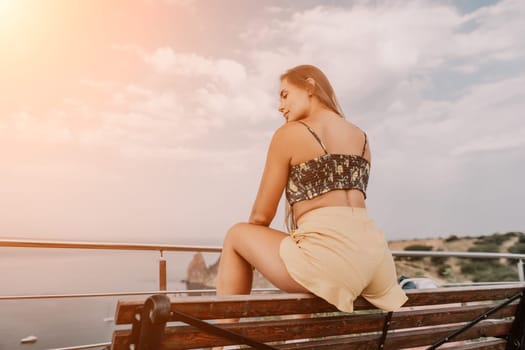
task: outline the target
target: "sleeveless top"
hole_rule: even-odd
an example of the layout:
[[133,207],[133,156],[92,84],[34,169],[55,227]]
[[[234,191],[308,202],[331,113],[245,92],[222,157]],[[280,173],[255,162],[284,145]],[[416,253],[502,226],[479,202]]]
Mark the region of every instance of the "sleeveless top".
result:
[[288,181],[286,189],[286,197],[290,205],[300,201],[312,199],[320,195],[333,190],[346,190],[355,189],[361,191],[366,199],[366,190],[369,178],[370,168],[370,164],[364,157],[365,150],[367,143],[366,133],[362,152],[360,156],[348,154],[334,154],[328,153],[324,145],[318,136],[305,122],[298,121],[306,127],[319,143],[323,149],[324,154],[299,164],[294,165],[290,167]]

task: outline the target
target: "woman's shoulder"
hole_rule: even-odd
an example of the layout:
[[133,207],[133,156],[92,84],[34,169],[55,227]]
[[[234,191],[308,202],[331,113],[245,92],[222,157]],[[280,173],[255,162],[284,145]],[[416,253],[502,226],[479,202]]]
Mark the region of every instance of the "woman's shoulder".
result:
[[301,123],[298,121],[291,121],[293,122],[288,122],[284,124],[275,131],[274,136],[274,137],[285,138],[293,137],[297,136],[297,133],[304,132],[306,129],[305,125]]
[[279,127],[274,133],[272,139],[271,143],[273,148],[276,148],[283,152],[289,153],[296,148],[303,138],[303,134],[306,129],[304,125],[296,121],[288,122]]
[[366,134],[364,130],[353,122],[346,119],[342,119],[344,120],[340,121],[341,125],[337,125],[335,126],[335,130],[346,130],[346,131],[354,136],[358,134]]

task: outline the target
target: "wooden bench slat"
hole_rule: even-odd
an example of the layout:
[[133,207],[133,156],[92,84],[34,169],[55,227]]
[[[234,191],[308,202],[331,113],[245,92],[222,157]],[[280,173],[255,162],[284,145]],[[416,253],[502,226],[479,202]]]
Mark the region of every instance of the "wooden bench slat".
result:
[[[267,316],[304,313],[305,308],[311,313],[336,312],[338,311],[334,306],[319,298],[310,294],[262,294],[230,297],[177,297],[171,298],[172,308],[185,313],[190,314],[199,319],[208,319]],[[512,285],[451,288],[442,288],[423,290],[407,290],[409,298],[404,307],[438,304],[456,303],[489,300],[505,299],[518,293],[525,287],[521,284],[510,284]],[[144,300],[119,301],[115,317],[115,324],[126,324],[132,322],[136,308],[143,304]],[[354,305],[356,310],[376,309],[372,305],[362,298],[358,298]]]
[[[505,350],[506,346],[506,341],[501,339],[495,339],[497,340],[478,341],[467,343],[462,343],[461,345],[447,346],[445,350]],[[311,349],[344,350],[349,350],[349,344],[343,341],[339,341],[338,343],[333,343],[327,342],[325,343],[319,342],[315,345],[311,344],[306,347],[306,343],[293,343],[274,346],[281,350],[287,350],[300,349],[304,350]],[[353,344],[351,350],[369,350],[371,349],[376,350],[378,346],[378,339],[370,337],[371,338],[369,342],[358,345]]]
[[274,345],[277,349],[285,350],[298,349],[311,350],[316,349],[339,350],[346,350],[350,349],[355,350],[368,350],[372,349],[376,350],[378,347],[379,335],[361,335],[359,338],[360,342],[356,342],[351,336],[320,340],[310,340],[306,342],[296,343],[289,343]]
[[[416,327],[440,325],[445,325],[449,323],[454,323],[470,321],[487,312],[499,304],[495,303],[489,304],[461,306],[438,308],[413,310],[394,312],[389,329],[391,330]],[[504,307],[491,315],[490,318],[513,317],[518,303],[514,302]]]
[[[177,297],[171,298],[172,310],[176,310],[193,316],[200,319],[216,319],[228,316],[228,318],[243,317],[251,317],[294,314],[304,313],[305,309],[317,313],[338,311],[334,306],[323,300],[310,294],[263,294],[259,295],[253,295],[229,297]],[[143,304],[145,300],[133,300],[129,301],[119,301],[117,307],[115,318],[115,324],[126,324],[132,321],[137,308]],[[373,307],[369,303],[369,308]]]
[[490,340],[479,342],[473,342],[465,344],[454,346],[450,346],[445,349],[448,350],[505,350],[506,346],[506,340],[502,339],[496,339],[494,340]]
[[[412,346],[416,346],[429,345],[439,340],[457,330],[461,325],[456,326],[436,327],[431,327],[427,329],[418,329],[411,331],[402,331],[398,333],[393,333],[388,336],[385,345],[385,350],[394,349],[398,349],[407,345]],[[473,339],[481,337],[493,337],[507,334],[510,330],[512,324],[512,320],[500,321],[495,322],[491,320],[483,321],[473,326],[464,332],[455,337],[453,341]]]
[[118,330],[114,330],[112,335],[111,350],[130,350],[127,346],[129,338],[131,335],[131,329],[116,329]]
[[[384,350],[396,350],[406,348],[422,346],[428,346],[457,330],[458,326],[447,326],[445,327],[434,327],[426,329],[418,329],[389,333],[386,339]],[[355,336],[350,336],[324,340],[315,340],[302,343],[284,344],[275,346],[279,349],[286,350],[295,349],[310,350],[315,349],[338,350],[344,350],[348,349],[357,350],[362,350],[377,349],[380,335],[375,333],[375,335]],[[496,336],[508,333],[511,327],[512,321],[506,321],[494,323],[491,321],[483,321],[458,336],[453,341],[473,339],[483,336]],[[457,346],[456,349],[464,349]]]
[[525,287],[524,283],[492,286],[463,287],[429,289],[413,290],[406,290],[409,299],[404,307],[441,304],[470,302],[490,300],[497,300],[509,298],[521,292]]
[[[292,339],[317,338],[323,336],[329,336],[353,333],[364,333],[382,330],[385,315],[380,312],[366,315],[344,314],[340,316],[316,318],[245,322],[239,323],[225,324],[221,326],[232,331],[241,333],[256,340],[265,342]],[[425,309],[402,311],[394,314],[389,330],[411,327],[429,326],[446,324],[451,322],[456,323],[471,320],[491,309],[495,305],[484,305],[460,306],[435,309]],[[227,340],[213,336],[191,326],[177,326],[176,328],[168,327],[165,332],[165,340],[186,347],[193,345],[201,347],[216,345],[224,345],[228,344]],[[493,317],[509,317],[514,315],[516,304],[511,304],[496,313]]]
[[[341,316],[306,319],[294,319],[263,321],[256,321],[226,324],[222,324],[221,327],[244,335],[258,341],[265,342],[277,341],[289,339],[313,338],[323,336],[339,335],[351,332],[365,332],[382,329],[384,319],[384,315],[378,313],[367,315],[362,315],[358,318],[347,315]],[[200,347],[207,347],[215,345],[225,345],[232,344],[228,340],[202,331],[192,326],[182,326],[170,327],[168,326],[164,333],[164,342],[186,348],[193,346]],[[119,343],[128,336],[128,333],[122,333],[114,339],[114,343]]]

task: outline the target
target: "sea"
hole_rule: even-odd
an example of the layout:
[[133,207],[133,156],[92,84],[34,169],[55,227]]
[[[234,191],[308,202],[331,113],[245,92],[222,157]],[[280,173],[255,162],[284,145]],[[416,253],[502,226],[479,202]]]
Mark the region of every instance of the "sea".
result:
[[[82,249],[0,248],[0,350],[22,350],[51,349],[110,342],[115,325],[113,321],[117,300],[146,298],[146,296],[81,297],[11,300],[5,300],[12,296],[25,296],[67,294],[112,293],[148,291],[159,291],[159,252],[86,250]],[[164,252],[164,258],[167,262],[167,287],[169,291],[186,289],[185,279],[187,267],[195,252]],[[216,253],[203,253],[207,264],[215,262],[220,256]],[[38,340],[31,344],[21,344],[21,339],[34,335]]]

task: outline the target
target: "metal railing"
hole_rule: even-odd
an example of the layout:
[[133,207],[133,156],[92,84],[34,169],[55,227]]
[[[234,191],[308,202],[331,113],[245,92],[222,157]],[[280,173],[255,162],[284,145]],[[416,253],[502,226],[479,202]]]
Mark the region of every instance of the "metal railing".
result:
[[0,247],[35,248],[41,248],[82,249],[105,250],[145,251],[158,251],[160,255],[159,258],[159,291],[167,291],[167,283],[166,274],[167,268],[163,253],[168,251],[173,252],[221,252],[222,248],[214,246],[201,246],[145,244],[124,243],[110,242],[92,242],[58,241],[44,241],[28,240],[6,239],[0,239]]
[[[159,251],[159,291],[167,291],[167,263],[163,253],[168,252],[205,252],[220,253],[223,247],[215,246],[152,244],[141,244],[109,242],[47,241],[8,239],[0,239],[0,247],[37,248],[85,249],[104,250],[147,251]],[[393,257],[445,257],[468,258],[495,259],[503,258],[517,260],[518,279],[522,282],[525,281],[523,262],[525,258],[525,254],[499,253],[473,252],[419,251],[406,250],[404,251],[392,251]],[[109,294],[99,293],[92,296],[127,295],[133,295],[133,293],[115,293]],[[56,298],[60,295],[55,295],[48,298]],[[0,300],[7,298],[4,296],[0,296]],[[134,294],[148,294],[146,292]]]
[[[184,290],[167,290],[167,281],[166,276],[167,262],[162,253],[167,252],[203,252],[220,253],[223,249],[219,246],[202,246],[155,244],[143,244],[108,242],[50,241],[10,239],[0,239],[0,247],[29,248],[39,248],[48,249],[52,248],[67,249],[121,250],[128,251],[159,251],[159,290],[153,291],[94,293],[68,294],[26,295],[0,296],[0,300],[54,299],[69,298],[105,297],[114,296],[149,295],[158,293],[175,294],[212,293],[214,289]],[[523,262],[525,254],[497,253],[429,251],[392,251],[393,256],[398,257],[446,257],[465,258],[498,259],[503,258],[517,260],[518,278],[520,282],[525,282]],[[100,343],[62,348],[56,348],[52,350],[75,350],[108,347],[111,343]],[[254,289],[254,291],[276,291],[272,288]]]

